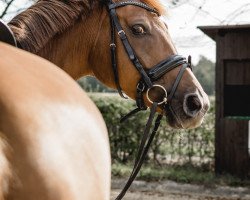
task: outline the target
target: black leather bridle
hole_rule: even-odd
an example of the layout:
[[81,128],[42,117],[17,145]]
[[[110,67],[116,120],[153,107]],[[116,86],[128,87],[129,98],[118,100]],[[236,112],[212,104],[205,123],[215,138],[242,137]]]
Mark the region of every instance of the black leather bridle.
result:
[[[159,14],[157,10],[148,6],[147,4],[140,2],[132,1],[132,0],[114,3],[110,0],[109,1],[107,6],[110,17],[111,27],[111,41],[110,45],[112,66],[114,74],[114,78],[117,89],[121,97],[126,98],[123,93],[119,82],[119,78],[116,59],[115,29],[117,31],[119,38],[120,38],[129,58],[141,76],[141,80],[137,83],[137,106],[143,110],[146,108],[142,99],[142,94],[145,90],[149,90],[154,87],[158,87],[158,85],[154,85],[153,82],[159,79],[165,74],[175,68],[181,65],[182,66],[170,93],[167,99],[169,103],[172,99],[180,81],[184,72],[187,67],[191,68],[191,64],[183,57],[179,55],[173,55],[162,61],[148,70],[144,68],[130,44],[125,32],[120,24],[119,19],[116,13],[116,8],[123,7],[129,5],[137,6],[147,10],[148,11],[157,14],[159,17]],[[161,89],[165,90],[164,88],[160,87]]]
[[[120,120],[123,121],[129,117],[139,111],[147,109],[143,99],[143,95],[146,91],[146,96],[148,100],[152,105],[150,109],[150,115],[145,128],[144,131],[131,174],[126,184],[121,192],[115,200],[119,200],[123,198],[133,181],[136,177],[141,167],[146,156],[153,139],[160,124],[163,114],[159,114],[155,121],[155,124],[152,132],[150,134],[150,128],[153,122],[157,107],[162,104],[164,108],[169,108],[173,113],[173,109],[171,107],[171,102],[181,80],[186,68],[191,68],[191,57],[189,57],[188,61],[183,57],[179,55],[173,55],[162,61],[148,70],[145,69],[138,58],[135,52],[130,44],[125,32],[120,24],[119,19],[116,13],[116,9],[122,7],[129,5],[140,7],[148,11],[159,15],[158,11],[144,3],[130,0],[126,1],[118,2],[113,2],[112,0],[108,0],[107,7],[108,12],[109,12],[111,28],[111,41],[110,45],[112,66],[114,74],[114,78],[117,89],[121,97],[126,98],[123,93],[119,82],[119,78],[117,65],[116,58],[116,53],[115,32],[117,31],[119,37],[122,43],[129,58],[141,76],[141,78],[137,85],[137,93],[136,100],[137,108],[133,110]],[[154,83],[164,75],[173,69],[180,66],[181,66],[180,70],[168,96],[166,89],[162,86]],[[163,91],[164,95],[163,100],[156,102],[150,98],[149,93],[152,88],[157,88]]]

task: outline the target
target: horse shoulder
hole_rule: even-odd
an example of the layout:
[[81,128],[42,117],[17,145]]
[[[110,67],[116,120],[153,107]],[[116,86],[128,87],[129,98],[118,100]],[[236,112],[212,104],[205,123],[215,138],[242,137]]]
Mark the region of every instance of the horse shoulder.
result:
[[[93,103],[74,81],[58,68],[47,61],[31,54],[4,44],[0,43],[0,129],[3,135],[0,140],[8,143],[8,151],[12,155],[7,160],[7,154],[0,150],[0,157],[6,158],[14,176],[14,182],[9,191],[9,198],[14,199],[26,200],[33,199],[41,200],[56,199],[109,199],[110,171],[110,157],[109,146],[106,127],[102,118],[99,112]],[[1,180],[2,176],[0,171]]]

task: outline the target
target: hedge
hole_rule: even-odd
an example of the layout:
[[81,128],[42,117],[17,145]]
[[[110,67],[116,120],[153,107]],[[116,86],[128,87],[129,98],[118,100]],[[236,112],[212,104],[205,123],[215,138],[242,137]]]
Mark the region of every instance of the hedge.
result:
[[[215,122],[214,109],[214,100],[212,97],[211,102],[211,107],[203,123],[199,128],[187,130],[174,130],[167,125],[166,120],[162,120],[162,123],[156,135],[151,147],[148,159],[148,162],[165,163],[184,163],[201,164],[209,162],[213,162],[214,154],[214,126]],[[107,126],[109,134],[111,149],[111,154],[113,162],[125,163],[134,159],[149,113],[148,111],[139,113],[133,116],[122,124],[118,122],[122,116],[132,110],[136,106],[133,100],[123,100],[117,94],[89,93],[90,98],[93,100],[99,109],[103,116]]]

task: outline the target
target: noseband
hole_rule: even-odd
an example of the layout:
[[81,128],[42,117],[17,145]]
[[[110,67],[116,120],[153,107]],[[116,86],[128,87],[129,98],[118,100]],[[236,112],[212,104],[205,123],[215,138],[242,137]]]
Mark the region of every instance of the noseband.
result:
[[[129,58],[138,72],[141,76],[141,78],[137,85],[136,89],[137,93],[136,96],[136,100],[137,108],[133,110],[120,120],[123,121],[129,117],[139,111],[147,109],[143,99],[143,94],[146,92],[147,99],[152,105],[150,109],[150,115],[145,128],[137,154],[131,174],[126,184],[121,192],[115,200],[119,200],[123,198],[133,181],[136,177],[141,167],[146,156],[153,139],[160,124],[163,114],[159,114],[155,121],[155,124],[153,130],[150,135],[150,128],[153,122],[157,107],[161,104],[165,109],[167,106],[171,109],[171,100],[172,100],[186,68],[191,68],[191,57],[189,57],[188,61],[183,57],[179,55],[173,55],[167,58],[156,65],[147,70],[143,66],[137,56],[134,50],[130,44],[125,32],[122,27],[117,16],[116,9],[122,7],[129,5],[140,7],[159,16],[159,14],[157,10],[148,6],[147,4],[130,0],[116,3],[111,0],[107,3],[107,9],[109,13],[110,18],[111,30],[111,41],[110,45],[112,66],[114,74],[114,78],[117,89],[121,97],[126,98],[123,93],[119,82],[119,78],[117,65],[116,58],[116,53],[115,32],[117,31],[119,37]],[[155,81],[159,80],[162,76],[170,71],[175,68],[181,66],[180,70],[169,94],[169,96],[166,90],[162,85],[154,84]],[[157,102],[151,99],[149,93],[154,88],[162,90],[164,95],[162,99]]]

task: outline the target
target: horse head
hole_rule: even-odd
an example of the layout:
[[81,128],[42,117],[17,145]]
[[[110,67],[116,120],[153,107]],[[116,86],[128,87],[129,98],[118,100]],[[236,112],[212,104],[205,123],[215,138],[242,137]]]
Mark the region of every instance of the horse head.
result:
[[22,48],[37,54],[49,60],[59,66],[74,78],[78,78],[84,75],[93,75],[98,79],[109,87],[118,89],[122,96],[122,91],[131,98],[137,100],[137,104],[142,108],[151,107],[153,101],[158,103],[157,111],[166,115],[170,126],[177,128],[193,128],[200,125],[206,112],[209,107],[209,102],[208,97],[191,70],[191,64],[182,57],[177,55],[177,51],[170,36],[167,24],[163,21],[161,16],[164,14],[164,10],[159,1],[155,0],[112,1],[108,0],[75,1],[71,0],[63,1],[50,1],[40,0],[36,4],[13,19],[9,24],[15,35],[18,43]]
[[[95,76],[110,87],[115,88],[126,93],[129,97],[138,101],[138,87],[143,92],[142,96],[145,106],[150,107],[153,102],[158,102],[158,112],[162,112],[167,116],[168,122],[173,128],[193,128],[200,125],[206,112],[209,107],[209,102],[207,94],[204,91],[192,71],[191,64],[186,61],[182,57],[177,55],[177,51],[170,36],[167,24],[162,19],[161,15],[164,11],[158,1],[145,0],[143,1],[119,1],[106,4],[107,10],[101,18],[98,37],[95,42],[95,47],[91,57],[93,60],[92,65]],[[112,52],[112,48],[116,49],[115,53]],[[114,60],[110,59],[112,57],[118,57]],[[148,85],[147,80],[148,78],[150,83]],[[109,49],[111,48],[111,56]]]

